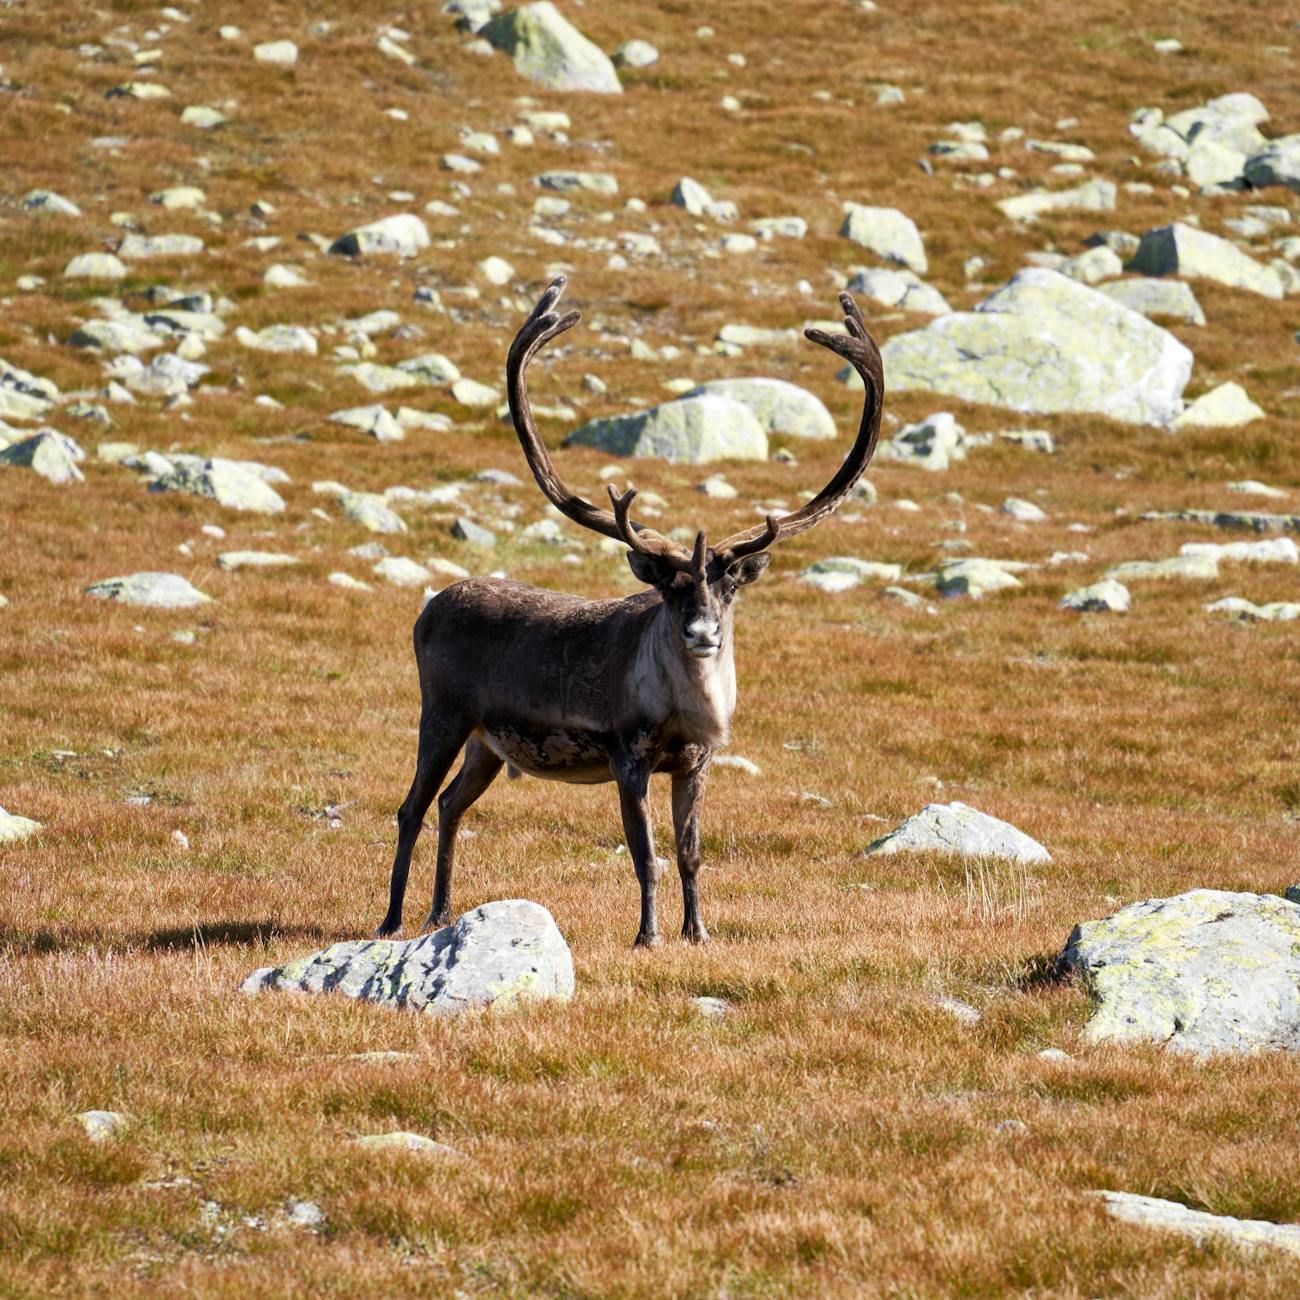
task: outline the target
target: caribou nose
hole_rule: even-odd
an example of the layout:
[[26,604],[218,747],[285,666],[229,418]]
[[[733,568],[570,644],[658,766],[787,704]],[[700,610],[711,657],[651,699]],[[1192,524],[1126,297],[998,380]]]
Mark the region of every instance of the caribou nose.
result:
[[684,636],[686,647],[691,653],[699,657],[710,657],[721,648],[721,628],[717,621],[711,619],[697,618],[685,626]]

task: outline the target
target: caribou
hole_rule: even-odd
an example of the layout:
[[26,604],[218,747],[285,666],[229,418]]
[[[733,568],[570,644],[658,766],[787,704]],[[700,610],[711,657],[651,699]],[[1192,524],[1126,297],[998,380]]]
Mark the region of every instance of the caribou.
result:
[[661,943],[655,904],[659,869],[652,836],[648,794],[651,774],[671,776],[671,805],[684,910],[682,938],[699,944],[709,940],[699,904],[700,825],[706,776],[715,746],[727,743],[736,699],[733,623],[736,593],[766,571],[772,546],[813,528],[838,508],[866,469],[878,441],[883,394],[881,356],[851,295],[841,292],[845,334],[806,329],[808,339],[848,360],[864,382],[865,400],[858,436],[839,469],[822,490],[791,514],[773,515],[711,547],[700,530],[690,549],[629,518],[636,490],[609,490],[612,510],[600,509],[567,489],[552,463],[532,415],[526,379],[528,366],[542,347],[580,322],[579,312],[556,313],[566,281],[554,278],[515,337],[507,358],[508,406],[529,467],[542,493],[564,516],[588,530],[626,544],[629,567],[647,589],[622,599],[588,600],[503,579],[472,577],[450,585],[427,602],[413,629],[422,702],[415,776],[397,815],[398,833],[387,915],[376,933],[385,937],[399,932],[411,857],[428,808],[462,749],[461,770],[440,795],[435,886],[427,928],[449,923],[455,841],[460,820],[505,766],[533,777],[581,784],[616,783],[625,837],[640,889],[639,947]]

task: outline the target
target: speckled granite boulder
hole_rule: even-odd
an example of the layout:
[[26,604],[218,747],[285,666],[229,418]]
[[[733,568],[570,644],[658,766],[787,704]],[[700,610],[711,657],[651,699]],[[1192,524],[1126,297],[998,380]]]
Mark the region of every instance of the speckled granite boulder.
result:
[[1032,413],[1091,412],[1134,423],[1163,426],[1182,412],[1181,395],[1192,371],[1192,353],[1173,335],[1099,291],[1048,270],[1029,267],[970,311],[941,316],[924,329],[893,336],[881,348],[887,388],[892,391],[920,389]]
[[707,381],[683,395],[688,398],[711,394],[738,402],[747,407],[769,435],[776,434],[812,439],[833,439],[838,435],[833,417],[819,398],[807,390],[787,381],[773,378],[754,377]]
[[959,801],[946,804],[931,804],[867,847],[867,854],[891,854],[908,851],[943,851],[967,857],[995,857],[1027,862],[1050,862],[1050,854],[1042,845],[1010,824],[983,813]]
[[508,1008],[523,1000],[571,997],[575,986],[571,953],[548,910],[530,901],[515,899],[488,903],[461,916],[453,925],[410,940],[366,940],[338,944],[279,968],[262,968],[249,975],[241,987],[249,995],[270,989],[310,992],[337,992],[353,998],[440,1015],[454,1014],[469,1007]]
[[1116,1219],[1143,1227],[1165,1230],[1189,1237],[1198,1243],[1216,1238],[1248,1250],[1263,1247],[1275,1248],[1300,1257],[1300,1225],[1275,1223],[1263,1220],[1248,1220],[1194,1210],[1178,1202],[1138,1194],[1104,1190],[1091,1193],[1104,1201],[1107,1212]]
[[1199,889],[1178,896],[1135,903],[1109,917],[1076,926],[1061,956],[1062,968],[1078,975],[1095,1005],[1084,1035],[1093,1041],[1160,1042],[1175,1050],[1194,1053],[1300,1048],[1300,905],[1277,896]]
[[699,464],[720,459],[766,460],[769,444],[765,431],[748,406],[726,397],[708,393],[668,402],[641,412],[591,421],[570,434],[563,445],[592,447],[616,456],[657,457],[674,464]]
[[480,29],[479,35],[493,46],[508,53],[520,74],[541,85],[556,90],[574,90],[613,94],[623,93],[615,66],[606,55],[571,24],[549,0],[539,1],[497,16]]

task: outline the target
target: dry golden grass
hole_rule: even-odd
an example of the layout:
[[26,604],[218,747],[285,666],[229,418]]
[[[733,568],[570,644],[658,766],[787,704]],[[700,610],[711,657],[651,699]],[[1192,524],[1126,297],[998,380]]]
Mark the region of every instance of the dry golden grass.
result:
[[[762,778],[718,770],[706,815],[705,913],[716,943],[634,954],[635,894],[611,790],[500,781],[467,818],[455,904],[524,895],[549,907],[574,950],[579,992],[572,1005],[439,1023],[334,1001],[236,996],[246,971],[370,930],[382,914],[396,809],[413,765],[418,698],[409,642],[417,592],[344,593],[323,581],[367,535],[311,514],[317,478],[373,490],[524,468],[511,431],[427,388],[402,399],[453,416],[455,431],[380,446],[323,419],[370,398],[328,360],[276,359],[221,343],[192,409],[115,405],[113,439],[273,461],[293,476],[287,515],[271,522],[144,490],[133,474],[91,461],[86,485],[58,488],[14,470],[0,484],[0,804],[46,823],[38,840],[0,849],[0,1295],[75,1295],[1294,1295],[1292,1264],[1116,1226],[1083,1193],[1098,1186],[1155,1194],[1246,1218],[1300,1219],[1296,1062],[1280,1057],[1198,1063],[1081,1044],[1085,997],[1046,976],[1072,925],[1129,901],[1199,886],[1279,891],[1295,876],[1299,794],[1294,626],[1239,627],[1201,612],[1218,595],[1295,599],[1294,575],[1225,567],[1218,583],[1139,587],[1127,619],[1065,614],[1060,594],[1119,559],[1166,556],[1202,530],[1137,521],[1144,509],[1235,505],[1223,482],[1254,476],[1300,491],[1293,309],[1198,283],[1209,325],[1178,331],[1198,354],[1192,393],[1238,377],[1270,417],[1242,431],[1174,436],[1079,416],[1031,420],[911,393],[887,400],[902,421],[948,405],[975,432],[1038,423],[1058,438],[1055,458],[989,448],[942,476],[882,464],[876,508],[855,507],[785,549],[739,612],[737,750],[761,764]],[[1011,227],[992,205],[1018,183],[968,191],[915,165],[946,122],[969,119],[1088,142],[1112,178],[1152,179],[1124,130],[1130,110],[1250,88],[1272,108],[1276,134],[1297,129],[1295,62],[1275,4],[1191,1],[1153,23],[1125,5],[885,5],[873,16],[841,3],[599,3],[573,13],[603,47],[639,34],[664,52],[618,102],[532,91],[503,61],[472,55],[435,5],[403,9],[357,0],[318,38],[301,3],[199,5],[161,40],[162,104],[103,98],[133,73],[129,53],[78,54],[122,24],[136,41],[160,19],[153,5],[46,0],[5,8],[0,144],[7,198],[47,184],[84,206],[82,222],[2,213],[0,354],[73,390],[103,383],[98,361],[61,345],[98,291],[60,280],[70,255],[116,242],[110,212],[134,211],[147,229],[200,232],[210,251],[193,265],[137,264],[122,291],[131,306],[157,281],[226,293],[244,324],[327,323],[390,306],[426,331],[422,341],[375,340],[381,361],[436,348],[478,380],[496,382],[520,306],[561,265],[588,320],[536,377],[537,400],[577,399],[584,417],[661,399],[666,378],[773,372],[815,388],[849,428],[856,405],[815,350],[635,363],[625,340],[706,345],[725,320],[786,327],[833,311],[834,275],[861,260],[835,233],[843,198],[901,206],[924,230],[935,284],[964,307],[964,259],[982,253],[991,287],[1048,244],[1070,253],[1099,224],[1139,231],[1194,210],[1215,231],[1243,200],[1122,195],[1120,212]],[[456,219],[428,218],[439,247],[403,265],[322,258],[295,238],[400,211],[386,191],[449,197],[438,163],[464,125],[501,131],[525,94],[573,115],[573,148],[545,142],[488,161]],[[1023,591],[925,614],[882,601],[868,588],[829,598],[793,581],[813,557],[859,553],[925,570],[957,536],[980,553],[1041,561],[1055,549],[1087,549],[1087,566],[1032,571]],[[1054,863],[1028,872],[925,858],[864,859],[865,843],[930,799],[959,798],[1013,821],[1052,848]],[[604,202],[579,198],[559,228],[589,239],[657,225],[667,256],[609,271],[604,253],[545,247],[525,233],[534,173],[560,165],[608,169],[651,210],[596,222]],[[632,476],[668,499],[664,520],[728,531],[753,519],[752,503],[820,485],[842,450],[797,444],[798,464],[730,467],[737,503],[706,501],[691,469],[638,464]],[[811,234],[726,263],[700,257],[716,236],[665,202],[684,171],[754,215],[803,214]],[[89,581],[154,567],[186,573],[218,602],[190,615],[106,607],[80,594]],[[580,565],[507,540],[491,561],[525,580],[597,596],[633,589],[621,563],[585,547]],[[438,1136],[464,1157],[446,1162],[358,1153],[347,1138],[400,1127]],[[411,510],[398,553],[462,559],[445,510]],[[244,547],[291,550],[306,562],[287,573],[223,573],[215,553]],[[203,185],[223,225],[150,207],[147,194],[179,182]],[[90,1106],[130,1112],[123,1140],[92,1147],[71,1118]],[[509,293],[459,294],[489,252],[517,266]],[[248,45],[288,33],[303,47],[294,71],[255,66]],[[1053,518],[1031,529],[978,508],[1029,492]],[[372,48],[385,24],[410,28],[420,66],[406,70]],[[208,135],[178,125],[185,103],[229,104],[230,126]],[[273,253],[244,248],[255,198],[275,203]],[[324,1233],[306,1236],[277,1217],[298,1196],[325,1208]],[[269,292],[260,277],[271,261],[300,262],[313,287]],[[594,488],[603,458],[574,451],[562,463],[574,485]],[[410,915],[432,887],[431,835],[417,850]],[[971,1000],[985,1017],[967,1028],[931,1005],[936,994]],[[1042,180],[1049,162],[1007,145],[994,158]],[[441,288],[456,320],[410,304],[417,283]],[[707,993],[735,1004],[723,1021],[696,1018],[687,999]],[[523,524],[542,515],[532,487],[501,491]],[[904,86],[903,106],[873,107],[876,80]],[[871,311],[880,337],[920,322]],[[1170,34],[1188,50],[1163,59],[1149,42]],[[45,275],[44,292],[12,293],[22,273]],[[677,926],[675,888],[663,889],[664,929]],[[592,370],[610,383],[603,399],[578,384]],[[346,802],[336,831],[313,814]],[[99,429],[61,425],[93,447]]]

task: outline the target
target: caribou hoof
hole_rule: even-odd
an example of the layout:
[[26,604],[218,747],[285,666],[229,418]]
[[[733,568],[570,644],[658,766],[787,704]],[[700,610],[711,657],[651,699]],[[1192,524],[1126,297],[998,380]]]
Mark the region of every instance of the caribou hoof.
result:
[[445,910],[438,913],[431,913],[424,923],[422,928],[423,932],[433,931],[448,926],[451,922],[450,912]]
[[645,933],[639,933],[635,941],[634,947],[639,948],[656,948],[662,946],[663,941],[661,935],[657,932]]
[[684,926],[682,932],[682,939],[687,942],[698,945],[708,944],[711,940],[706,929],[701,925],[696,927]]
[[400,920],[394,923],[386,920],[374,931],[374,937],[378,939],[384,939],[389,938],[399,933],[401,929],[401,924]]

